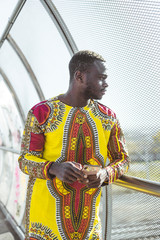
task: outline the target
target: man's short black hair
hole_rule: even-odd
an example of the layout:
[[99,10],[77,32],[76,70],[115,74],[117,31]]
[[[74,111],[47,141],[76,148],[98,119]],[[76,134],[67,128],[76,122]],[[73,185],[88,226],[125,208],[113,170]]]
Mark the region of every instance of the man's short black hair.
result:
[[99,60],[100,61],[105,62],[104,58],[100,55],[92,51],[84,50],[82,51],[80,51],[74,54],[69,63],[70,80],[72,80],[75,72],[78,70],[82,72],[84,72],[93,64],[95,60]]

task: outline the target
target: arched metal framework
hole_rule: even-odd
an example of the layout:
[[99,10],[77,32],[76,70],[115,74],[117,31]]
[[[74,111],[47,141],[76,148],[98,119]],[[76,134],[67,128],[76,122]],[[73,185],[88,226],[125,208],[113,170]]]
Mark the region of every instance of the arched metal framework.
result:
[[10,44],[20,59],[28,73],[34,86],[39,97],[41,101],[45,99],[44,95],[41,88],[35,75],[29,63],[21,50],[17,44],[11,36],[12,35],[8,34],[7,39]]
[[15,102],[17,108],[23,121],[24,124],[25,120],[25,115],[22,108],[21,104],[15,91],[7,76],[1,68],[0,69],[0,73],[4,81],[9,89],[9,90],[11,93]]
[[9,33],[12,27],[18,16],[24,5],[26,1],[27,0],[19,0],[19,1],[16,6],[11,16],[5,29],[0,41],[0,48],[1,48],[3,44],[7,37],[7,36]]
[[59,13],[55,6],[51,0],[40,0],[42,4],[50,16],[52,20],[56,26],[67,47],[69,52],[70,52],[71,56],[76,52],[78,51],[78,49],[75,42],[74,41],[71,34],[70,33],[67,27]]

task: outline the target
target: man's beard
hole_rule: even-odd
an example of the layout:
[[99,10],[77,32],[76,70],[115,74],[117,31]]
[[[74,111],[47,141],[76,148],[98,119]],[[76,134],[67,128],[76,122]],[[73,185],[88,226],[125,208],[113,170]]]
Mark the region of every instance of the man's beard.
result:
[[98,99],[96,100],[103,98],[97,95],[99,94],[96,94],[94,90],[91,86],[87,86],[85,90],[84,95],[87,99]]

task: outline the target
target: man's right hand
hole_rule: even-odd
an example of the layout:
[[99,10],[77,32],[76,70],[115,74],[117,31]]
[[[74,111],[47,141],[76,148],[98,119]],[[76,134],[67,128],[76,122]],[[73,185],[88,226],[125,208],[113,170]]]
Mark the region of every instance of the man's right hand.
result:
[[82,165],[78,163],[72,162],[66,162],[60,163],[54,162],[51,166],[49,170],[49,174],[55,176],[62,181],[66,182],[67,183],[71,184],[78,180],[79,182],[83,182],[84,184],[88,182],[87,177],[82,171]]

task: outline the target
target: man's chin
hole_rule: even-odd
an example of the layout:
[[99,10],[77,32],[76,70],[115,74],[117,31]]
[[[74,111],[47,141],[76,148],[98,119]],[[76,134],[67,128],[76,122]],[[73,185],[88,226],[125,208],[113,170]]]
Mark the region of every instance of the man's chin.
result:
[[97,100],[101,100],[103,96],[96,96],[91,99]]
[[103,94],[101,93],[94,95],[96,94],[92,94],[88,93],[87,96],[90,96],[90,99],[99,100],[101,100],[103,96]]

